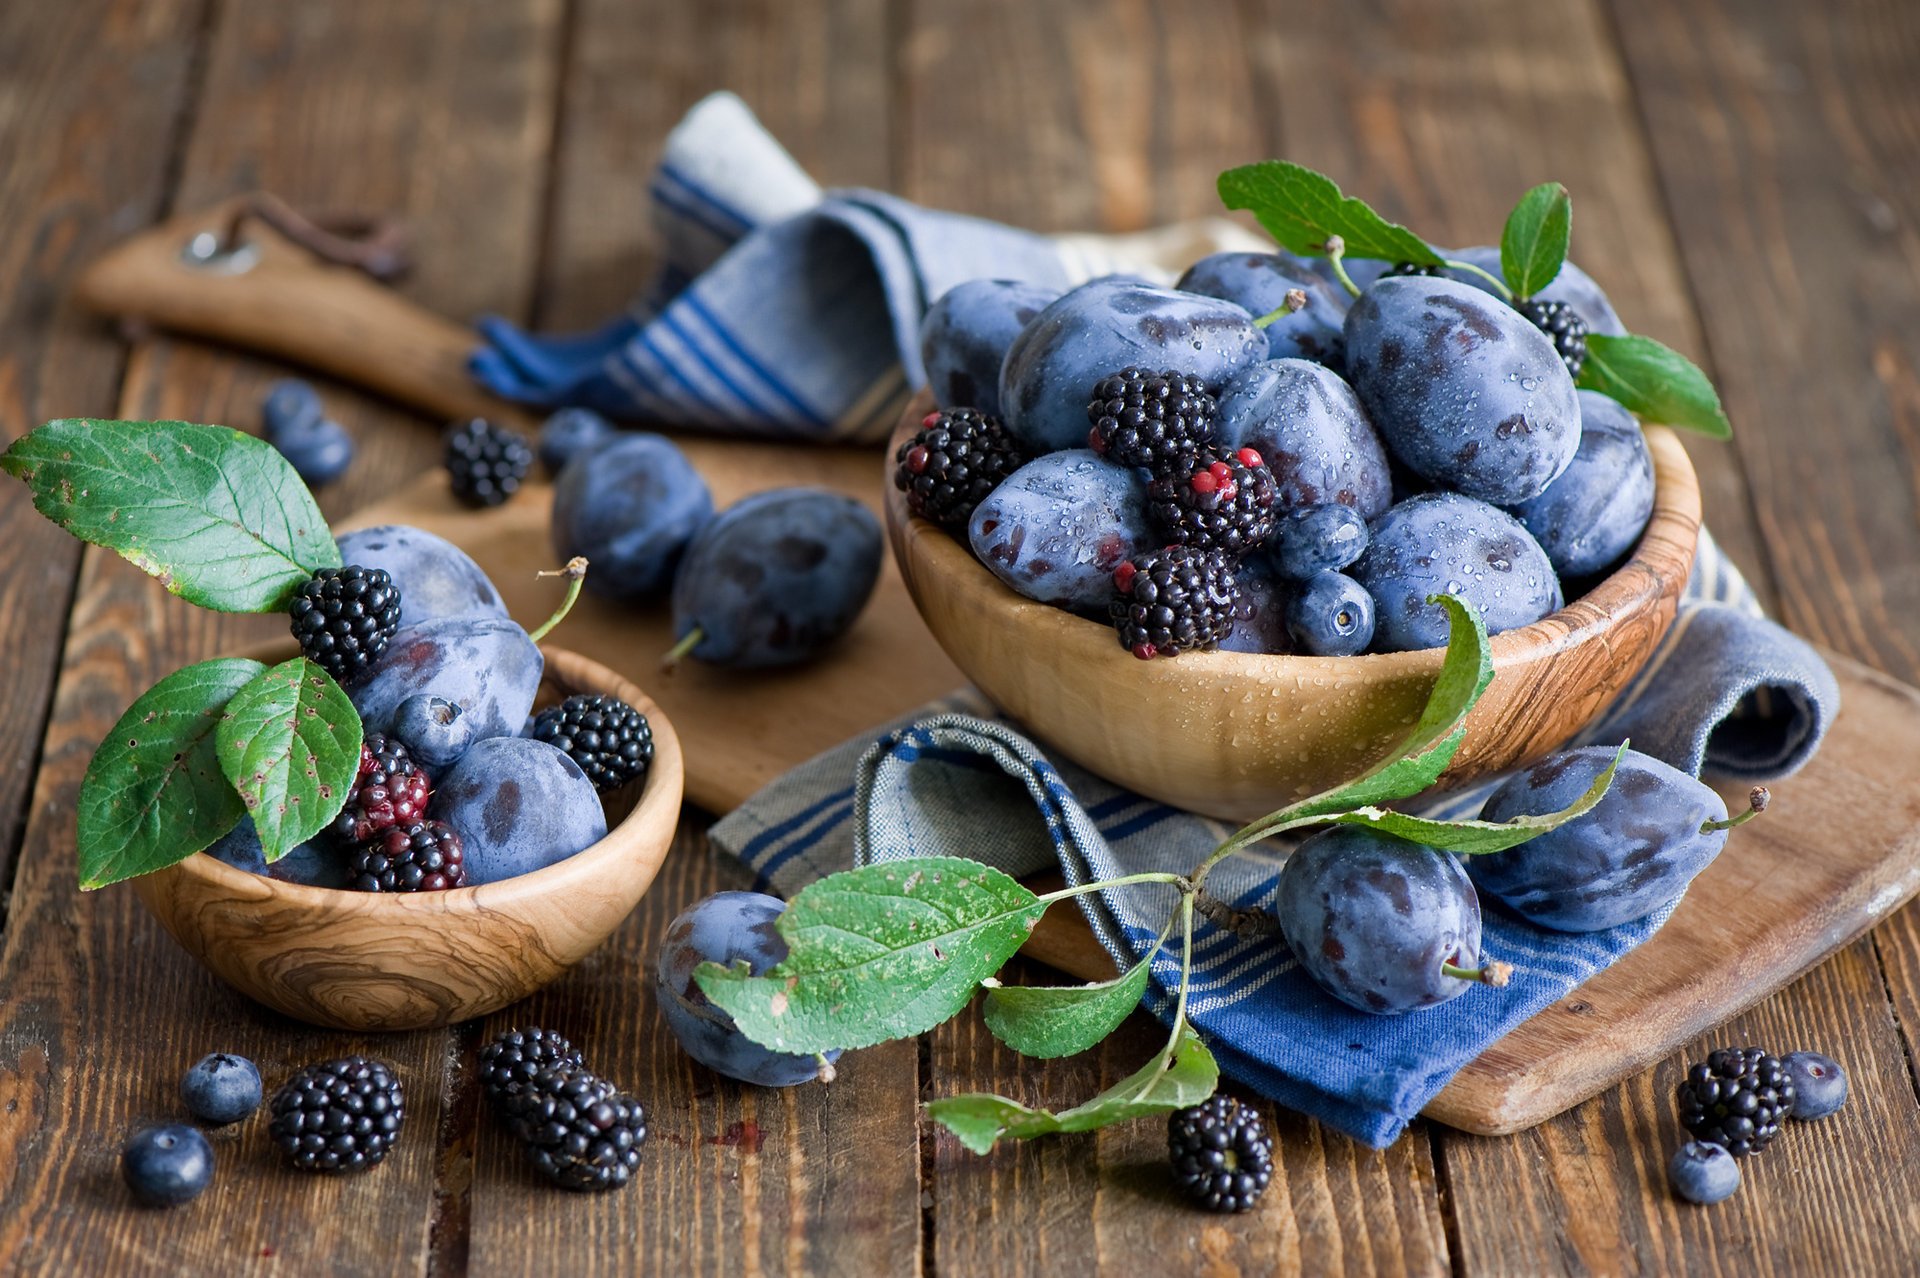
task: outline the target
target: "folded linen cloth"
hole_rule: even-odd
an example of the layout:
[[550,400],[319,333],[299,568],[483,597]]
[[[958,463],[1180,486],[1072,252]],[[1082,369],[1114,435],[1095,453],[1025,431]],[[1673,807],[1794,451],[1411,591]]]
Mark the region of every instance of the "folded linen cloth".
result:
[[[1190,871],[1233,827],[1131,794],[1065,761],[1054,762],[974,693],[964,693],[829,751],[768,786],[714,828],[713,839],[753,868],[764,887],[789,897],[823,874],[881,860],[932,855],[967,856],[1020,876],[1056,867],[1074,884],[1152,870]],[[1229,1077],[1377,1147],[1391,1143],[1458,1070],[1498,1039],[1650,937],[1673,909],[1600,933],[1573,935],[1543,931],[1489,902],[1484,915],[1484,950],[1517,968],[1504,990],[1479,986],[1436,1008],[1394,1018],[1360,1014],[1322,993],[1275,939],[1246,940],[1202,921],[1197,926],[1189,1014]],[[1679,617],[1642,674],[1574,744],[1615,744],[1623,740],[1690,773],[1758,781],[1787,775],[1811,758],[1839,705],[1838,687],[1823,660],[1803,642],[1761,615],[1748,586],[1705,534]],[[1136,885],[1077,898],[1100,943],[1125,967],[1152,946],[1176,899],[1165,885]],[[1209,891],[1240,908],[1270,907],[1286,846],[1267,843],[1222,863],[1209,879]],[[1168,1019],[1179,962],[1170,950],[1156,960],[1146,1006]],[[1470,816],[1497,781],[1412,806],[1432,816]]]
[[1043,236],[988,221],[925,208],[874,190],[820,191],[734,95],[719,92],[699,102],[670,135],[648,194],[663,249],[661,273],[631,309],[589,334],[536,337],[495,316],[480,321],[482,344],[469,358],[472,375],[493,392],[541,408],[586,406],[613,418],[762,438],[872,443],[885,440],[913,392],[925,383],[917,333],[928,306],[954,284],[981,277],[1012,278],[1062,290],[1100,275],[1125,272],[1168,283],[1200,256],[1229,249],[1271,250],[1272,245],[1224,218],[1187,223],[1132,236]]

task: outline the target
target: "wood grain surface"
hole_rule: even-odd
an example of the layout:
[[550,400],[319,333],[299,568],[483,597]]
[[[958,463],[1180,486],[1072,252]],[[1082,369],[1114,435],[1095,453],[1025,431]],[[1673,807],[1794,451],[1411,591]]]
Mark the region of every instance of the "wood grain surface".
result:
[[[0,424],[9,438],[49,415],[115,411],[254,424],[259,393],[282,367],[181,341],[124,342],[78,314],[66,291],[87,257],[122,234],[258,186],[308,206],[400,210],[426,235],[405,295],[459,322],[487,309],[548,327],[588,326],[631,298],[654,258],[644,188],[665,129],[708,89],[737,89],[824,183],[886,186],[918,200],[1049,229],[1127,229],[1211,211],[1217,169],[1268,154],[1310,163],[1442,243],[1489,243],[1518,192],[1553,177],[1576,193],[1575,257],[1601,277],[1628,323],[1697,357],[1715,374],[1742,433],[1735,446],[1690,444],[1714,531],[1793,626],[1904,680],[1920,679],[1915,653],[1920,296],[1919,14],[1897,1],[1491,0],[1485,4],[950,0],[499,0],[247,5],[175,0],[18,0],[0,7]],[[1910,906],[1793,985],[1570,1113],[1518,1137],[1470,1137],[1424,1122],[1384,1154],[1279,1113],[1276,1184],[1250,1219],[1191,1214],[1166,1197],[1154,1124],[972,1157],[915,1116],[917,1100],[977,1086],[1062,1105],[1128,1067],[1154,1036],[1141,1021],[1091,1057],[1046,1065],[1014,1059],[969,1016],[922,1039],[850,1055],[834,1087],[777,1095],[736,1087],[689,1065],[658,1022],[645,969],[665,924],[693,898],[747,881],[687,822],[654,887],[609,944],[529,1004],[456,1029],[371,1038],[307,1031],[236,996],[199,969],[123,891],[73,891],[72,796],[97,736],[147,682],[184,661],[276,636],[277,625],[198,615],[117,564],[86,555],[0,489],[0,890],[0,1263],[4,1273],[1003,1273],[1908,1274],[1920,1244],[1912,1182],[1920,1160],[1920,1102],[1909,1063],[1920,1044],[1920,909]],[[207,1198],[182,1212],[136,1212],[113,1176],[112,1150],[134,1123],[176,1117],[173,1076],[216,1046],[253,1055],[272,1079],[323,1056],[372,1049],[399,1066],[414,1119],[399,1154],[368,1178],[319,1182],[278,1170],[258,1125],[217,1139],[222,1176]],[[654,1136],[639,1184],[623,1195],[577,1201],[538,1186],[481,1105],[472,1070],[485,1035],[536,1018],[569,1032],[648,1104]],[[1838,1117],[1791,1130],[1718,1208],[1692,1209],[1665,1192],[1673,1080],[1710,1045],[1743,1041],[1826,1050],[1847,1062],[1855,1098]],[[435,424],[327,382],[327,406],[361,442],[360,462],[322,501],[334,517],[409,485],[437,453]],[[1832,823],[1806,858],[1843,846],[1861,817],[1788,784],[1781,797]],[[1898,775],[1871,802],[1904,811]]]

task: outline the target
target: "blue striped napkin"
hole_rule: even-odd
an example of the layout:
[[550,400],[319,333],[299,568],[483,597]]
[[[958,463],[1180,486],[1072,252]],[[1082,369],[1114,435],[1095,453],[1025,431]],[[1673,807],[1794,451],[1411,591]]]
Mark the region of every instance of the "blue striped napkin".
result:
[[[887,859],[932,855],[967,856],[1020,876],[1058,867],[1075,884],[1152,870],[1189,871],[1233,828],[1135,795],[1064,761],[1055,763],[975,694],[961,694],[829,751],[776,781],[714,827],[712,838],[755,870],[763,887],[789,897],[823,874]],[[1321,992],[1276,940],[1248,941],[1206,923],[1198,923],[1189,1013],[1227,1074],[1261,1094],[1316,1117],[1377,1148],[1391,1143],[1458,1070],[1502,1036],[1644,941],[1664,923],[1671,909],[1609,931],[1580,935],[1547,932],[1493,906],[1484,914],[1484,952],[1516,966],[1505,990],[1478,986],[1440,1007],[1395,1018],[1357,1013]],[[1576,744],[1613,744],[1630,737],[1635,748],[1697,774],[1760,782],[1790,773],[1812,756],[1838,706],[1839,692],[1828,667],[1807,644],[1763,617],[1745,581],[1704,533],[1693,577],[1673,628],[1645,670]],[[1169,887],[1138,885],[1077,898],[1099,941],[1123,967],[1150,948],[1175,901]],[[1239,908],[1270,907],[1286,846],[1266,843],[1220,865],[1209,880],[1210,891]],[[1169,1019],[1178,957],[1162,953],[1145,1004],[1155,1015]],[[1495,782],[1437,798],[1420,810],[1444,817],[1473,815]]]
[[925,382],[917,333],[928,305],[957,283],[982,277],[1015,278],[1062,290],[1100,275],[1127,272],[1169,284],[1191,261],[1227,249],[1271,250],[1271,245],[1225,219],[1207,219],[1131,236],[1042,236],[989,221],[923,208],[879,191],[821,191],[733,94],[717,93],[699,102],[669,136],[648,195],[664,258],[658,277],[631,309],[592,333],[559,337],[531,335],[497,316],[480,320],[481,345],[469,358],[471,374],[496,394],[540,408],[588,407],[612,418],[751,437],[871,443],[885,441],[913,392]]

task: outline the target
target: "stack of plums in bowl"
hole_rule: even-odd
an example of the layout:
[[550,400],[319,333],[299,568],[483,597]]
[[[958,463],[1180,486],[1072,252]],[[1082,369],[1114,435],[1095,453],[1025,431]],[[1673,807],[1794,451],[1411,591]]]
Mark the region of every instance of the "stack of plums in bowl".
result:
[[1639,670],[1674,613],[1697,539],[1698,490],[1678,439],[1588,385],[1589,343],[1631,339],[1597,284],[1569,262],[1528,297],[1505,289],[1499,248],[1433,255],[1448,265],[1346,261],[1329,257],[1227,252],[1195,262],[1172,289],[1130,275],[1099,278],[1059,295],[1008,281],[972,280],[937,299],[921,333],[931,392],[896,433],[889,515],[905,578],[921,612],[954,661],[1000,705],[1067,756],[1138,792],[1219,816],[1249,818],[1356,774],[1410,725],[1439,666],[1449,627],[1439,593],[1470,603],[1493,635],[1497,675],[1450,779],[1508,769],[1563,744]]

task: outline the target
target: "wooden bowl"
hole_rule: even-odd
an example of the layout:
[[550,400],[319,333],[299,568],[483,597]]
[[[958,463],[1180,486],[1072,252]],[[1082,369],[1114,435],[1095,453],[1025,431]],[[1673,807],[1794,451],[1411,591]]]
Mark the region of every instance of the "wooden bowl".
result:
[[[910,514],[890,475],[893,454],[931,406],[923,396],[907,409],[889,446],[886,515],[892,546],[917,609],[949,657],[989,698],[1053,751],[1132,791],[1186,809],[1242,823],[1350,778],[1380,758],[1414,723],[1441,665],[1443,649],[1339,658],[1201,652],[1142,662],[1119,647],[1111,628],[1018,595],[977,562],[964,542]],[[1673,619],[1692,565],[1700,523],[1700,492],[1687,455],[1672,430],[1654,425],[1646,430],[1656,473],[1655,510],[1632,557],[1588,593],[1540,622],[1493,637],[1494,680],[1468,720],[1466,739],[1441,784],[1458,784],[1531,761],[1567,743],[1642,669]]]
[[[684,764],[673,726],[649,697],[606,667],[570,652],[547,647],[542,705],[579,692],[614,694],[648,716],[656,748],[644,782],[606,795],[609,834],[573,857],[533,873],[475,887],[433,893],[381,894],[329,889],[284,882],[232,867],[202,852],[131,883],[142,901],[184,948],[223,980],[263,1004],[314,1025],[353,1030],[400,1030],[436,1026],[477,1017],[528,996],[593,951],[620,925],[651,885],[673,839],[681,803]],[[297,654],[290,640],[247,654],[272,664]]]

